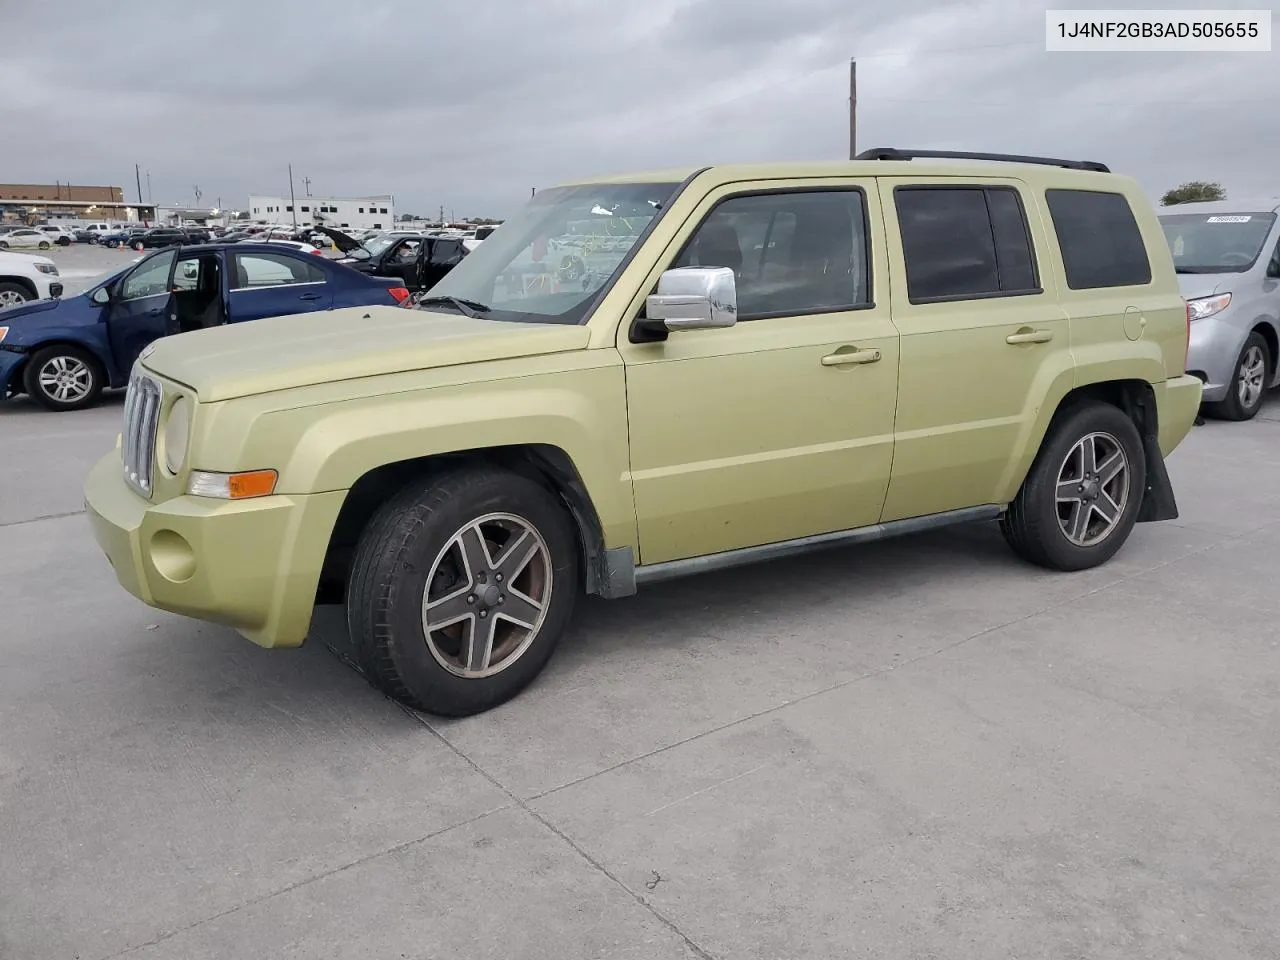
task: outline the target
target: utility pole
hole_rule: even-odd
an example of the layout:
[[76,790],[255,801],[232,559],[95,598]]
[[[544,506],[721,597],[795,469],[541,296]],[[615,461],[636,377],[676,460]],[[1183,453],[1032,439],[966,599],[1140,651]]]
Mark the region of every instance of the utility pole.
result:
[[305,192],[308,197],[311,195],[310,188],[311,179],[304,177],[303,179]]
[[851,58],[850,63],[849,122],[849,159],[853,160],[857,155],[856,142],[856,118],[857,96],[856,73],[856,60]]
[[294,184],[292,174],[291,162],[288,166],[290,190],[290,194],[293,228],[297,229],[297,220],[296,205],[294,191]]
[[135,175],[138,194],[138,201],[140,205],[143,203],[143,197],[141,185],[141,181],[140,168],[138,164],[135,164]]
[[531,187],[531,198],[535,196],[536,196],[536,187]]
[[151,183],[151,175],[149,170],[146,175],[147,189],[147,202],[150,203],[153,201],[153,197]]
[[440,227],[443,228],[445,223],[444,218],[444,209],[443,205],[440,205],[439,210],[439,219]]

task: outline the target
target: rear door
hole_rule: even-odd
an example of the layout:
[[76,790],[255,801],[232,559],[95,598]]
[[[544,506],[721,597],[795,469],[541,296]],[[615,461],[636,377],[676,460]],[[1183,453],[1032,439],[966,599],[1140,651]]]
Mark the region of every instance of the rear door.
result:
[[992,503],[1007,484],[1052,384],[1073,370],[1068,316],[1061,307],[1049,253],[1051,246],[1035,198],[1020,181],[1006,178],[914,178],[880,178],[879,187],[886,216],[894,322],[901,334],[901,360],[893,468],[882,520],[889,521]]
[[113,357],[121,374],[126,375],[143,349],[164,335],[173,310],[171,275],[177,252],[171,249],[150,256],[140,263],[120,281],[107,308],[108,335]]
[[429,289],[439,282],[465,255],[465,249],[460,240],[448,239],[437,239],[432,243],[429,258],[425,263],[420,283],[423,290]]
[[275,316],[330,309],[333,304],[333,294],[325,272],[320,266],[309,262],[309,256],[272,251],[234,251],[229,251],[231,262],[228,322],[240,322]]

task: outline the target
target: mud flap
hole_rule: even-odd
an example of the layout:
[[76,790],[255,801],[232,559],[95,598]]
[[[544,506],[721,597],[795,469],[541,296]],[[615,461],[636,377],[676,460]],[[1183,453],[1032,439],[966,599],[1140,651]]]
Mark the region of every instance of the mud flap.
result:
[[1179,515],[1175,497],[1162,453],[1156,436],[1144,430],[1142,440],[1147,467],[1146,488],[1136,522],[1141,523],[1177,519]]

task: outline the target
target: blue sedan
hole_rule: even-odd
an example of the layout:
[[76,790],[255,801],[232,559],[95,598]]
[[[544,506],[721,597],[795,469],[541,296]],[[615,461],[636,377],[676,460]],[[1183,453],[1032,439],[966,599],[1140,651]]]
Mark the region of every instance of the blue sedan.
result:
[[125,386],[132,366],[144,348],[159,337],[201,328],[268,317],[357,306],[407,304],[408,292],[400,280],[363,275],[341,264],[273,243],[239,243],[172,247],[155,252],[72,298],[34,302],[0,311],[0,400],[23,392],[48,409],[62,411],[83,408],[97,402],[104,388]]

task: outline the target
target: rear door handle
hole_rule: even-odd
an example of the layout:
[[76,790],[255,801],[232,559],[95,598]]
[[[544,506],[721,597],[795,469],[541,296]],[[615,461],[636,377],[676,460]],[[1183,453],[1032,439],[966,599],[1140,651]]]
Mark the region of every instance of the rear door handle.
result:
[[321,299],[323,295],[310,293],[308,294],[304,294],[299,296],[299,300],[309,301],[313,301]]
[[1044,343],[1053,340],[1053,332],[1046,330],[1032,330],[1026,329],[1010,335],[1006,338],[1006,342],[1012,345],[1034,343]]
[[845,352],[837,352],[821,357],[821,364],[825,366],[834,366],[852,364],[863,364],[875,362],[881,360],[881,351],[874,349],[852,350]]

